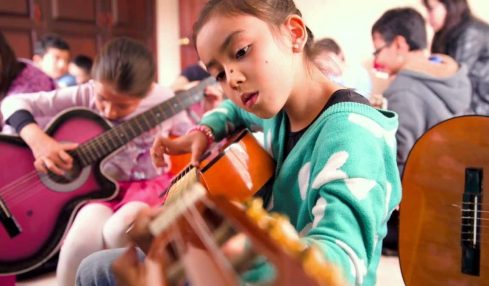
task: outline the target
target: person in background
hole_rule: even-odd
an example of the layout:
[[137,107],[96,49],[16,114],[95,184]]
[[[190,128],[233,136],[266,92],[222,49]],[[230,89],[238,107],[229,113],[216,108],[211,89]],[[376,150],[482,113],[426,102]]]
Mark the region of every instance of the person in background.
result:
[[210,76],[202,62],[200,60],[196,63],[188,66],[184,68],[179,76],[175,80],[170,87],[175,91],[187,89],[188,88],[188,84],[193,82],[202,80]]
[[484,22],[473,15],[471,11],[467,0],[423,0],[424,5],[428,11],[428,21],[435,32],[431,48],[432,53],[437,53],[446,54],[454,58],[459,64],[466,65],[472,85],[472,93],[471,108],[476,114],[489,115],[489,24]]
[[[399,176],[402,174],[408,154],[416,141],[422,135],[432,126],[442,121],[464,113],[470,108],[471,87],[466,68],[460,66],[449,56],[436,55],[440,59],[435,61],[424,51],[427,47],[427,37],[425,21],[421,14],[412,8],[398,8],[386,11],[372,26],[371,33],[374,49],[375,65],[393,79],[383,94],[388,103],[388,108],[399,115],[399,128],[396,133],[397,145],[397,163],[399,170]],[[384,252],[397,253],[397,211],[391,218],[388,234],[385,243]]]
[[354,89],[354,90],[369,99],[372,89],[372,85],[369,73],[366,69],[359,65],[353,65],[347,64],[343,53],[336,41],[331,38],[323,38],[316,41],[314,46],[315,56],[315,62],[324,74],[334,81],[346,87]]
[[88,56],[79,54],[81,55],[79,55],[75,56],[70,63],[69,66],[68,70],[71,75],[75,78],[77,84],[82,84],[88,82],[91,78],[91,73],[93,62],[92,58]]
[[[225,97],[222,89],[218,83],[216,83],[206,87],[204,90],[204,96],[203,100],[193,105],[187,109],[187,111],[190,117],[194,122],[198,122],[202,118],[203,114],[215,108]],[[175,80],[171,86],[172,89],[176,92],[188,89],[198,84],[200,81],[210,77],[210,75],[201,61],[198,61],[197,63],[187,66]]]
[[[35,66],[32,62],[26,59],[19,59],[12,48],[11,48],[2,32],[0,30],[0,103],[7,96],[16,94],[40,91],[49,91],[56,88],[56,82]],[[0,113],[0,130],[2,130],[3,125],[3,121]],[[4,130],[2,132],[11,133],[11,130]]]
[[[116,38],[106,44],[95,59],[93,70],[94,80],[81,85],[44,92],[7,97],[3,102],[1,108],[6,123],[14,127],[32,151],[35,159],[34,165],[37,170],[44,173],[50,171],[59,175],[72,168],[73,160],[68,151],[76,148],[77,144],[57,141],[45,133],[34,120],[38,117],[53,116],[70,107],[83,107],[94,111],[116,125],[125,121],[172,97],[174,92],[155,83],[155,66],[153,57],[143,44],[128,38]],[[158,134],[169,135],[181,135],[193,125],[185,112],[180,112],[126,144],[100,166],[103,173],[118,182],[120,191],[115,199],[105,202],[92,201],[83,206],[79,211],[63,242],[60,253],[57,271],[58,285],[74,285],[77,267],[82,259],[95,251],[107,248],[123,247],[127,245],[126,231],[139,210],[160,205],[163,201],[160,195],[172,178],[167,172],[171,167],[169,160],[167,166],[160,168],[153,165],[149,150],[154,139]]]
[[68,43],[58,35],[52,34],[47,34],[41,38],[35,43],[33,61],[39,68],[56,81],[59,87],[63,87],[76,85],[76,79],[68,73],[68,65],[70,61],[70,47]]

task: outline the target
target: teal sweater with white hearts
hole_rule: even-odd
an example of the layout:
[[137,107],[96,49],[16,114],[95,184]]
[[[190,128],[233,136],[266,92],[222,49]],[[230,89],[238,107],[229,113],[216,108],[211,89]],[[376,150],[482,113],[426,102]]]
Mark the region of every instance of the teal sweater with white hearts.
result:
[[263,130],[265,147],[275,159],[277,165],[269,210],[287,214],[291,223],[308,243],[315,242],[322,248],[328,260],[337,265],[341,269],[346,280],[355,285],[375,285],[377,268],[381,254],[382,241],[387,231],[386,223],[393,209],[399,204],[401,197],[401,184],[396,162],[396,146],[395,135],[398,125],[397,115],[393,112],[375,109],[367,105],[353,102],[343,102],[335,104],[325,110],[309,127],[285,159],[284,154],[287,119],[283,111],[269,119],[261,119],[241,109],[230,101],[225,101],[220,106],[204,116],[200,123],[211,127],[217,140],[223,139],[235,128],[260,126]]

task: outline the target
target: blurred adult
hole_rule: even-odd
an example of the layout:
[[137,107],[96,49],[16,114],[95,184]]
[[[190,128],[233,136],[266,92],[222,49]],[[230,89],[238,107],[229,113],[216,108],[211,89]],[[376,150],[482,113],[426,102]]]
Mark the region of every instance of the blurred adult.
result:
[[473,15],[466,0],[422,0],[428,11],[428,22],[433,28],[435,32],[431,48],[432,53],[440,53],[450,55],[459,63],[467,66],[469,78],[470,78],[473,92],[471,102],[471,108],[475,113],[480,114],[489,115],[489,24],[482,21]]

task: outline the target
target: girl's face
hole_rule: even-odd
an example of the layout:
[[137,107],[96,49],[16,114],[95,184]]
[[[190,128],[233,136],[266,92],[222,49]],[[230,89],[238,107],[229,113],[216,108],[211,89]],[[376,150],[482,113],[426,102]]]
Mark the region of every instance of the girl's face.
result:
[[115,91],[111,84],[95,81],[95,87],[96,99],[95,101],[97,109],[103,114],[103,116],[110,120],[118,120],[123,118],[135,111],[139,104],[142,99],[138,97],[119,93]]
[[214,16],[203,26],[197,36],[196,45],[199,56],[206,66],[210,74],[214,76],[220,82],[224,92],[232,101],[242,108],[262,118],[270,118],[281,110],[292,90],[294,74],[291,37],[284,25],[279,32],[273,33],[267,23],[255,17],[247,15],[237,15],[235,16]]
[[429,0],[427,1],[427,5],[426,7],[428,11],[428,21],[429,23],[432,27],[435,32],[436,32],[442,29],[445,23],[447,12],[446,8],[444,4],[438,0]]

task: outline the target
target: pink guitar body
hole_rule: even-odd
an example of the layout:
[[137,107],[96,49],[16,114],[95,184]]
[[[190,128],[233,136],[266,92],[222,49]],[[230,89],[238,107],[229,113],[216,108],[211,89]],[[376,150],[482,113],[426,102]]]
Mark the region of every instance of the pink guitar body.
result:
[[[14,136],[0,135],[0,161],[3,165],[3,170],[0,174],[0,200],[2,213],[10,212],[11,217],[16,223],[20,232],[14,235],[9,235],[5,219],[0,226],[0,274],[13,274],[23,272],[38,266],[50,257],[59,249],[61,241],[73,219],[76,210],[81,204],[90,199],[108,199],[114,197],[117,193],[117,185],[111,180],[102,175],[99,168],[101,160],[82,169],[77,176],[68,182],[57,183],[54,177],[36,172],[33,165],[34,158],[28,146],[18,137]],[[75,110],[58,117],[49,127],[47,133],[59,141],[82,143],[111,128],[105,120],[93,113],[83,110]]]

